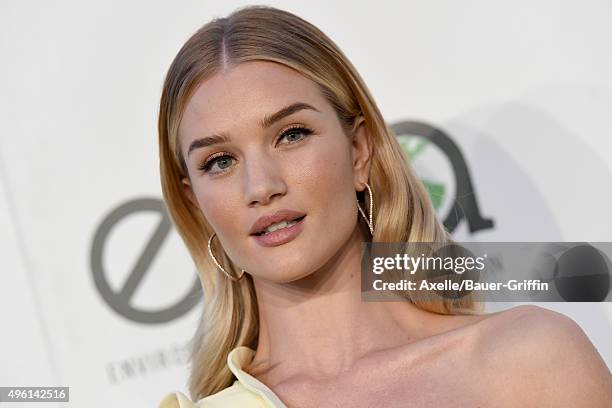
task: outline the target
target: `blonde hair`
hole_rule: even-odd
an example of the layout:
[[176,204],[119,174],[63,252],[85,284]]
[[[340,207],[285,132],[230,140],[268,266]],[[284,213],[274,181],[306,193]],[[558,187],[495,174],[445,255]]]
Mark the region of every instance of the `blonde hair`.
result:
[[[368,182],[375,194],[374,224],[376,229],[372,242],[452,242],[450,235],[438,220],[426,190],[407,161],[393,132],[386,124],[369,91],[357,71],[335,43],[316,27],[301,18],[286,11],[266,6],[247,6],[236,10],[227,17],[214,19],[195,32],[182,47],[170,66],[163,85],[158,121],[161,185],[168,213],[195,262],[202,286],[204,303],[200,322],[192,342],[189,392],[195,401],[231,386],[234,378],[226,363],[228,352],[242,344],[256,349],[259,329],[257,301],[251,276],[247,273],[241,281],[233,282],[221,273],[208,255],[207,242],[213,231],[197,206],[186,197],[181,187],[181,179],[189,175],[178,144],[178,129],[184,109],[197,86],[229,65],[256,60],[277,62],[296,70],[316,83],[334,110],[348,135],[358,115],[363,115],[373,146],[370,177]],[[417,307],[441,314],[476,313],[477,304],[470,298],[433,302],[410,298]],[[213,240],[213,250],[220,264],[236,277],[240,273],[227,257],[217,240]]]

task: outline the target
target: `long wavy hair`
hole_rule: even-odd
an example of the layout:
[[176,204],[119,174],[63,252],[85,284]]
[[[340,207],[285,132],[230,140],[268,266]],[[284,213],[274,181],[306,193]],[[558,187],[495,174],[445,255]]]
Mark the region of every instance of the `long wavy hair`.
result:
[[[228,352],[242,344],[256,350],[259,330],[257,301],[251,276],[247,274],[238,282],[231,281],[219,271],[208,254],[207,242],[213,230],[198,207],[184,195],[181,179],[189,176],[185,162],[177,143],[179,124],[188,101],[199,84],[229,66],[256,60],[276,62],[294,69],[317,84],[326,99],[336,111],[339,120],[348,136],[356,118],[363,114],[373,147],[371,169],[368,182],[375,194],[375,201],[373,242],[452,242],[452,238],[437,218],[427,191],[406,158],[393,132],[385,122],[371,94],[355,68],[335,43],[316,27],[294,14],[269,6],[249,6],[238,9],[226,17],[213,19],[195,32],[180,49],[169,68],[163,85],[158,120],[161,184],[167,212],[194,260],[203,290],[203,308],[199,325],[191,342],[191,369],[189,381],[189,391],[194,401],[213,394],[231,385],[235,379],[226,363]],[[406,298],[422,309],[441,314],[480,313],[481,305],[468,297],[432,302],[410,296]],[[212,248],[220,264],[235,276],[240,273],[216,241]],[[369,198],[361,191],[356,197],[368,208]]]

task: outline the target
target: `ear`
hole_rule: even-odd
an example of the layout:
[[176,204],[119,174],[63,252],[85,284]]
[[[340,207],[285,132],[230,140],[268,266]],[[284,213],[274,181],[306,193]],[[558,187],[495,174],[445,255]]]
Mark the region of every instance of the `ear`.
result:
[[356,191],[361,191],[365,189],[365,184],[368,180],[371,166],[372,148],[372,143],[369,131],[363,115],[359,115],[355,119],[351,141],[352,147],[353,172],[354,176],[354,184]]
[[188,177],[184,177],[181,179],[183,190],[183,192],[185,195],[194,206],[198,207],[198,204],[194,193],[192,188],[191,183]]

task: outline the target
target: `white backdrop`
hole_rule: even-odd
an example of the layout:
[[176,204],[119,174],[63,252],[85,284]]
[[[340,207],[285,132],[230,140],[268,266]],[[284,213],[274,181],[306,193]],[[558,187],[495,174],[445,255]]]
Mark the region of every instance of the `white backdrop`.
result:
[[[0,386],[71,386],[71,406],[91,408],[113,406],[153,407],[167,391],[186,391],[186,343],[193,333],[202,303],[194,288],[195,270],[180,240],[159,211],[161,196],[158,168],[156,122],[162,79],[179,48],[195,30],[213,17],[226,15],[237,7],[253,3],[237,1],[137,2],[37,2],[6,0],[0,4],[0,240],[1,248],[0,301]],[[456,2],[393,1],[362,5],[347,1],[266,2],[295,13],[315,24],[336,41],[361,73],[389,123],[420,122],[444,131],[458,146],[469,170],[479,211],[493,226],[472,231],[464,219],[453,233],[458,240],[503,241],[610,241],[612,197],[612,54],[610,50],[612,3],[608,1],[524,1],[490,2],[481,0]],[[612,367],[612,305],[608,303],[540,303],[575,318]],[[438,205],[441,216],[450,209],[457,192],[446,157],[428,144],[413,159],[419,174],[442,192]],[[409,150],[416,139],[400,137]],[[489,304],[491,311],[513,305]]]

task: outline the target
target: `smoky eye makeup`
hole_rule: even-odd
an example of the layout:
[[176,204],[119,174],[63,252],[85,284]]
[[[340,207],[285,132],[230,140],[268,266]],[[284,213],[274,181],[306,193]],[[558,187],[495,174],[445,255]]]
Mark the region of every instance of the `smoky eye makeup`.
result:
[[[232,154],[224,151],[219,151],[208,156],[198,165],[197,169],[205,174],[207,173],[216,174],[227,172],[227,168],[231,167],[231,162],[237,160]],[[314,133],[314,129],[302,124],[296,123],[287,126],[282,129],[276,141],[276,145],[291,145],[300,143]],[[287,138],[288,142],[282,143],[283,138]],[[214,171],[211,170],[217,165],[218,170]],[[295,140],[296,136],[301,136]]]
[[234,160],[233,156],[226,152],[219,152],[213,154],[209,156],[198,166],[198,170],[202,171],[205,173],[209,172],[212,165],[216,163],[218,158],[225,158],[227,162],[227,158]]

